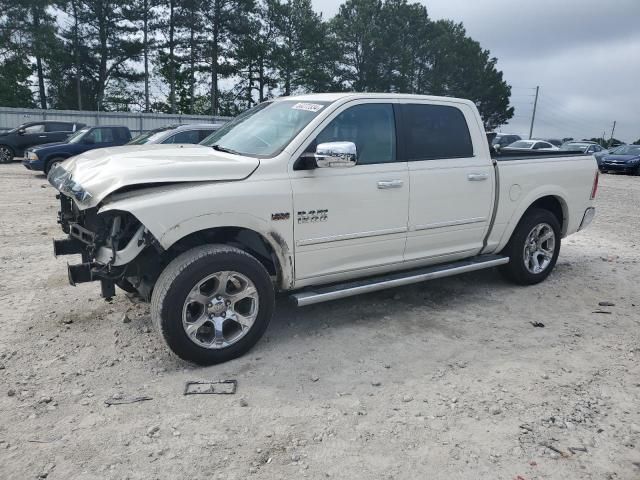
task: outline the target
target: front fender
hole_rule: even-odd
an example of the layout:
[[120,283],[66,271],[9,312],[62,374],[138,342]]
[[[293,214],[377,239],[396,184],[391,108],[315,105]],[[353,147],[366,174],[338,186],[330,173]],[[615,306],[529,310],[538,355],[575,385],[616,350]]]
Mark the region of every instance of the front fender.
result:
[[[239,228],[253,231],[261,236],[270,246],[275,253],[280,269],[280,289],[293,289],[294,275],[293,225],[291,189],[288,179],[255,182],[248,181],[184,186],[172,186],[153,188],[146,193],[129,192],[103,205],[100,211],[119,210],[131,213],[149,230],[164,249],[168,249],[180,240],[196,232],[218,228]],[[273,214],[288,213],[289,215],[278,216]]]
[[188,235],[204,230],[227,227],[247,229],[257,233],[268,242],[270,246],[275,253],[281,270],[281,288],[286,289],[293,288],[294,273],[293,268],[293,253],[284,237],[275,229],[271,227],[269,222],[261,218],[247,213],[231,212],[215,212],[189,218],[173,225],[161,237],[156,237],[163,248],[167,249]]

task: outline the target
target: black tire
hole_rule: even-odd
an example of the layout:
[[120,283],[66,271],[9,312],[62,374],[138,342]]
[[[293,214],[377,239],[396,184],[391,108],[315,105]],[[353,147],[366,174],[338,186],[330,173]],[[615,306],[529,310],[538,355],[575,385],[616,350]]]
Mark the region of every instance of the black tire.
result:
[[0,145],[0,163],[8,163],[12,162],[15,155],[15,151],[10,147],[6,145]]
[[[273,314],[275,299],[274,287],[266,269],[258,260],[242,250],[224,245],[207,245],[193,248],[174,259],[160,275],[155,285],[151,300],[151,315],[153,323],[173,353],[184,360],[202,365],[211,365],[227,361],[240,356],[253,347],[263,335]],[[183,308],[192,289],[201,281],[211,275],[223,271],[236,272],[248,278],[255,287],[258,297],[257,317],[244,335],[232,344],[218,348],[205,348],[189,338],[183,326]]]
[[60,157],[56,157],[47,161],[44,172],[46,176],[47,174],[48,176],[49,171],[57,164],[62,162],[66,160],[66,158]]
[[[510,257],[510,262],[504,265],[499,268],[500,272],[509,280],[520,285],[531,285],[539,283],[548,277],[556,264],[560,249],[561,239],[561,229],[560,224],[556,216],[548,210],[537,208],[533,208],[528,210],[518,224],[502,253]],[[525,247],[529,236],[533,229],[542,224],[548,225],[553,230],[554,238],[553,253],[548,264],[540,272],[534,273],[525,265]],[[546,247],[550,244],[545,243]]]

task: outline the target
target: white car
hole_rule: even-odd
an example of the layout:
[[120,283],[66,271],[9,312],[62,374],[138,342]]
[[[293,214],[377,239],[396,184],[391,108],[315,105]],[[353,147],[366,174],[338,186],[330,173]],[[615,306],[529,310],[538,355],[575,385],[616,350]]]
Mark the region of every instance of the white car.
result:
[[535,152],[492,158],[481,118],[473,101],[452,98],[390,94],[335,93],[276,99],[259,104],[228,123],[200,145],[157,145],[111,148],[91,151],[63,162],[49,174],[49,181],[61,192],[59,220],[68,237],[54,242],[55,255],[82,254],[82,263],[68,266],[70,284],[100,280],[103,297],[115,295],[115,285],[150,302],[152,319],[171,350],[184,359],[201,364],[219,363],[243,354],[257,342],[266,329],[273,312],[276,292],[286,292],[300,306],[495,266],[515,283],[527,285],[543,281],[551,272],[559,255],[561,239],[587,226],[593,218],[598,175],[594,157],[574,153],[555,156]]
[[538,140],[519,140],[503,148],[502,150],[528,150],[551,151],[556,151],[560,150],[560,148],[546,141]]

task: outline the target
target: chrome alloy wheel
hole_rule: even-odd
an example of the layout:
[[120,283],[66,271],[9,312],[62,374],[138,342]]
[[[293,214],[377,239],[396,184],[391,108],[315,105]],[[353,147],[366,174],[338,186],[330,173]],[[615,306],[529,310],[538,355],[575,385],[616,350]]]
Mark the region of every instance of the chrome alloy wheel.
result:
[[532,229],[525,240],[523,256],[525,267],[531,274],[538,274],[544,271],[548,267],[552,260],[554,254],[556,241],[554,231],[550,225],[546,223],[540,223]]
[[11,150],[7,147],[0,147],[0,163],[7,163],[13,160],[13,155]]
[[202,347],[210,349],[219,349],[227,347],[237,342],[248,333],[256,319],[259,307],[259,295],[253,282],[246,276],[240,273],[231,271],[223,271],[209,275],[196,284],[188,294],[183,307],[182,322],[184,330],[190,340]]

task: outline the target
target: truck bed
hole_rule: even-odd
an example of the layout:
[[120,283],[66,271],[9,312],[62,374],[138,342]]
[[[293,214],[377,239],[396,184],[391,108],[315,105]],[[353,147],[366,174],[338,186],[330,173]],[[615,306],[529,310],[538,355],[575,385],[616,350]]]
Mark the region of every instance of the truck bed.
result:
[[521,150],[515,150],[495,152],[494,149],[491,149],[492,155],[490,156],[500,162],[505,161],[536,159],[554,157],[552,158],[567,157],[573,157],[586,156],[588,155],[580,151],[543,151]]

